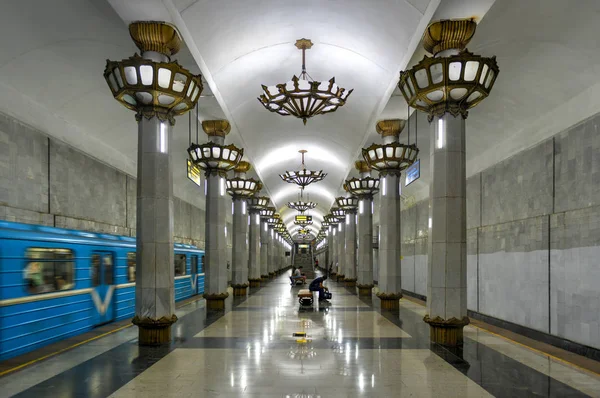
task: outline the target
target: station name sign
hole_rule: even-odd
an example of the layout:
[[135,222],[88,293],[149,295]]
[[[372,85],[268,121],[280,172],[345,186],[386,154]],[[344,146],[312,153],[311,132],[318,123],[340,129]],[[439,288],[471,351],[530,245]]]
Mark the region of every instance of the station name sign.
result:
[[405,181],[405,186],[407,186],[411,183],[418,179],[420,176],[420,160],[416,160],[411,166],[406,169],[405,176],[406,174]]
[[312,221],[312,216],[308,215],[296,215],[295,217],[295,221],[298,222],[308,222]]
[[201,170],[188,159],[187,162],[187,177],[193,182],[200,187],[201,183]]

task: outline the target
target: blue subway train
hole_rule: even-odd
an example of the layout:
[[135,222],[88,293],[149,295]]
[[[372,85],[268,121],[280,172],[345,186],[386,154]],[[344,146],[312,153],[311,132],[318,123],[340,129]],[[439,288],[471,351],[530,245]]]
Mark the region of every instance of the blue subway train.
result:
[[[93,328],[110,322],[133,317],[135,309],[136,238],[50,227],[0,221],[0,360],[10,358],[36,349],[59,340],[88,331]],[[191,245],[174,244],[175,301],[179,301],[204,292],[203,251]]]

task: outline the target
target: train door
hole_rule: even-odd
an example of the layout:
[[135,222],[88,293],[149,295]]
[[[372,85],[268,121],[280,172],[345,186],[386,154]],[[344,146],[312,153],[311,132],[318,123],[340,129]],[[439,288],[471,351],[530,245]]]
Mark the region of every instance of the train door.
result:
[[92,298],[97,314],[95,324],[99,325],[114,321],[114,307],[113,303],[115,286],[114,281],[114,256],[112,252],[94,251],[91,257],[91,268]]
[[199,271],[198,266],[198,256],[196,255],[191,255],[191,276],[192,290],[192,294],[194,295],[198,294],[199,287],[198,284],[198,275]]

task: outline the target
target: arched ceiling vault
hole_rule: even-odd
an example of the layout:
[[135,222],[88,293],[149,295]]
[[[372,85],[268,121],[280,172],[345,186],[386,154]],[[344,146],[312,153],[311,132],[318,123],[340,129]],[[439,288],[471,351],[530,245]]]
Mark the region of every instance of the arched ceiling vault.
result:
[[[174,58],[195,73],[202,72],[206,82],[198,113],[199,119],[228,118],[233,130],[226,140],[245,148],[245,153],[283,217],[287,220],[296,213],[285,208],[287,202],[297,199],[298,190],[280,180],[278,173],[300,167],[299,149],[307,149],[306,166],[329,173],[324,181],[309,187],[310,198],[320,204],[312,213],[320,217],[328,211],[364,144],[380,141],[373,128],[377,119],[407,116],[406,104],[395,89],[399,71],[419,61],[424,56],[418,45],[425,27],[431,20],[475,16],[480,23],[469,50],[488,56],[496,55],[501,72],[491,95],[470,113],[467,125],[467,174],[475,173],[598,112],[600,108],[600,52],[595,51],[600,3],[595,0],[579,0],[576,8],[563,0],[545,0],[541,13],[539,3],[514,0],[366,0],[308,0],[303,3],[274,1],[138,0],[10,0],[3,3],[0,18],[0,111],[135,177],[136,170],[137,132],[133,113],[114,101],[102,75],[106,59],[124,59],[137,51],[128,34],[126,24],[134,20],[161,20],[176,24],[187,46]],[[300,120],[268,113],[256,99],[263,84],[283,83],[300,72],[301,54],[292,44],[300,37],[310,38],[315,45],[307,53],[307,70],[316,81],[335,77],[339,86],[354,90],[346,105],[334,113],[313,118],[304,126]],[[185,176],[185,163],[188,140],[188,117],[179,117],[175,129],[173,148],[175,194],[190,203],[203,205],[202,189],[194,186]],[[425,196],[429,184],[428,127],[423,114],[419,121],[419,142],[422,163],[420,180],[404,190],[403,195]],[[572,26],[567,31],[556,26]]]

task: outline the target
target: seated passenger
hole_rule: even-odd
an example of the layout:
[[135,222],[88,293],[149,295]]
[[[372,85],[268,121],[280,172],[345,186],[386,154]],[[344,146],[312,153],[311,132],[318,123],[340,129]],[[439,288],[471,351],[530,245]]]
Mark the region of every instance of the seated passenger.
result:
[[297,280],[301,280],[304,285],[306,282],[306,276],[302,275],[300,269],[301,268],[296,268],[294,272],[293,273],[292,277],[291,277],[294,282]]
[[328,278],[325,274],[324,276],[320,277],[317,278],[310,283],[309,288],[310,291],[318,291],[319,293],[319,301],[322,302],[328,302],[325,298],[325,291],[328,290],[327,287],[323,286],[323,282]]

